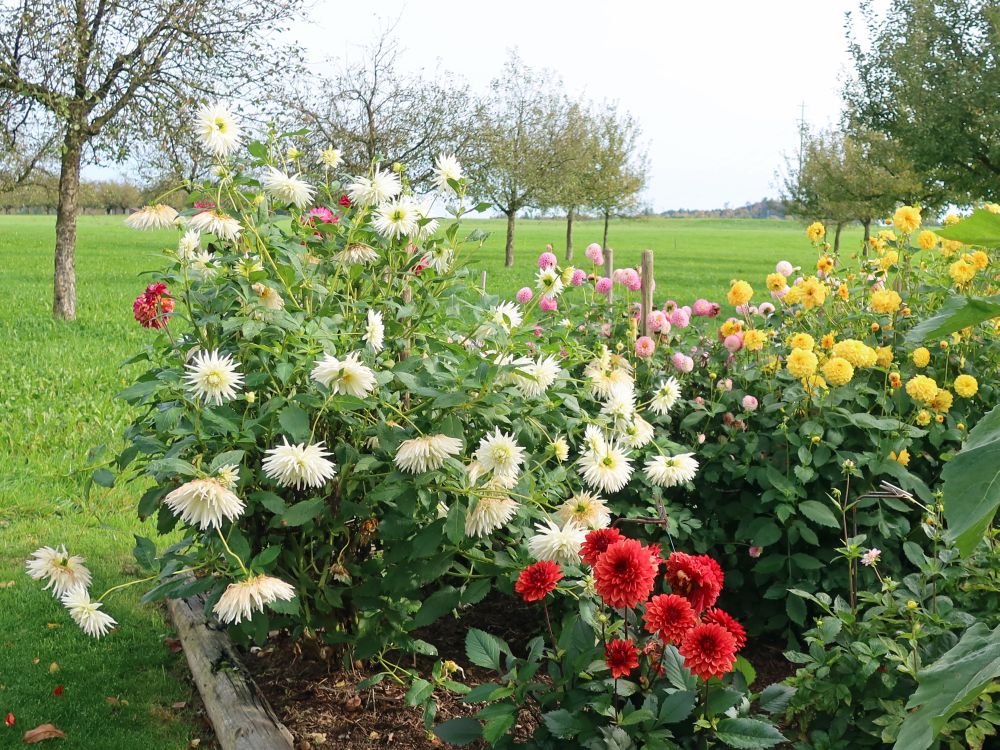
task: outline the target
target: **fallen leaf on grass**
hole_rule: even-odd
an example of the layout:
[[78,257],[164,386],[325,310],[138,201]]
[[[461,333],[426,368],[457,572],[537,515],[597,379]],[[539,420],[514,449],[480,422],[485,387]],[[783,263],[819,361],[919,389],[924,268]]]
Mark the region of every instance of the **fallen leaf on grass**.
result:
[[61,624],[57,623],[47,623],[47,627],[50,629],[54,629],[62,627],[61,626]]
[[8,712],[5,718],[5,725],[8,727],[13,727],[16,721],[14,714],[12,712]]
[[118,705],[127,706],[129,701],[120,698],[116,696],[108,696],[105,698],[105,702],[110,705]]
[[15,586],[15,581],[13,580],[9,580],[11,581],[0,582],[0,589],[10,588],[11,587]]
[[179,710],[186,708],[186,701],[180,701],[172,704],[171,707],[172,709]]
[[53,691],[53,695],[57,697],[62,697],[64,690],[64,685],[57,685]]
[[179,653],[182,649],[182,645],[180,639],[170,637],[166,637],[163,642],[167,646],[171,653]]
[[50,723],[46,723],[26,732],[21,740],[25,744],[33,744],[52,739],[66,739],[65,733]]
[[56,662],[52,662],[49,666],[49,672],[52,673],[58,672],[60,668],[58,663]]

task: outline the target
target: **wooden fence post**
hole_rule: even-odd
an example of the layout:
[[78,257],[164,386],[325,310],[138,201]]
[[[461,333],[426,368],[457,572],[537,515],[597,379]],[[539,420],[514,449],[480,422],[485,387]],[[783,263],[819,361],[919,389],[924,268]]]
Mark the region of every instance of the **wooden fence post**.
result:
[[653,273],[653,252],[650,248],[642,252],[641,269],[641,305],[640,312],[641,316],[640,325],[641,335],[648,337],[650,333],[648,317],[653,307],[653,288],[654,284]]
[[[614,252],[612,248],[606,248],[604,251],[604,260],[605,258],[604,270],[605,276],[610,279],[613,279],[614,261]],[[613,282],[612,287],[608,292],[607,297],[607,301],[610,305],[613,300]]]

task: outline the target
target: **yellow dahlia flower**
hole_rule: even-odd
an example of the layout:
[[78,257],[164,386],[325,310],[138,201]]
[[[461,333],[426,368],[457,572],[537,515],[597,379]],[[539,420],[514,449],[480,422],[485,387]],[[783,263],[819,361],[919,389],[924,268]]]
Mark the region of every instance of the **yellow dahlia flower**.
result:
[[825,226],[820,222],[815,222],[806,229],[807,236],[813,243],[820,241],[825,235]]
[[853,378],[854,370],[851,364],[845,359],[841,357],[833,357],[823,364],[822,370],[823,374],[828,382],[835,386],[843,385],[849,382]]
[[789,337],[787,342],[789,347],[808,350],[812,351],[815,347],[815,342],[812,336],[807,333],[796,333]]
[[872,293],[870,305],[875,312],[886,314],[891,314],[897,311],[900,307],[902,303],[900,295],[895,290],[887,289],[881,289]]
[[956,393],[963,398],[970,398],[978,392],[978,382],[975,377],[967,374],[961,374],[955,378],[953,386]]
[[901,206],[896,211],[893,217],[893,225],[898,229],[905,234],[910,234],[920,226],[921,222],[921,216],[920,209],[912,206]]
[[786,363],[786,368],[790,374],[799,379],[807,378],[815,374],[818,366],[818,358],[813,352],[805,349],[798,348],[794,348],[787,358]]
[[910,379],[906,384],[906,393],[914,400],[920,402],[928,406],[932,406],[940,389],[937,384],[933,379],[923,375],[917,375]]
[[931,250],[937,245],[938,239],[937,235],[933,232],[929,230],[923,230],[918,236],[917,241],[920,248],[924,250]]
[[753,294],[753,290],[748,282],[741,280],[735,280],[732,284],[727,297],[730,304],[737,307],[746,304],[751,298]]
[[912,352],[911,357],[915,365],[919,368],[924,368],[930,363],[930,351],[925,347],[920,347]]

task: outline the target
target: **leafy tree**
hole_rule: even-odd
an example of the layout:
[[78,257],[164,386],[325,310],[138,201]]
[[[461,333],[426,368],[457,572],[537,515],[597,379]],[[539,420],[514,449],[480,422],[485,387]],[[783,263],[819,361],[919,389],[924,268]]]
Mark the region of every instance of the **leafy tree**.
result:
[[930,188],[946,187],[954,201],[1000,197],[1000,54],[1000,6],[993,0],[893,0],[881,17],[868,0],[860,6],[861,21],[871,42],[864,46],[847,27],[856,75],[846,84],[845,95],[851,121],[883,133],[900,146]]
[[480,124],[474,135],[468,169],[471,184],[480,197],[493,203],[507,218],[505,266],[513,266],[516,215],[522,209],[539,206],[554,192],[553,185],[560,179],[566,158],[566,150],[559,148],[567,122],[568,105],[551,73],[534,71],[524,65],[516,55],[511,55],[501,75],[491,83],[491,93],[479,110]]
[[12,103],[38,112],[46,131],[60,134],[60,177],[57,213],[53,311],[56,318],[73,319],[76,311],[75,247],[81,166],[86,154],[103,153],[122,160],[163,114],[195,96],[201,98],[251,94],[255,83],[279,69],[286,71],[295,60],[289,51],[273,51],[266,35],[272,35],[276,24],[287,20],[301,0],[145,0],[141,3],[117,0],[0,0],[0,91]]
[[639,140],[641,132],[638,122],[628,112],[619,112],[617,105],[606,105],[596,116],[596,147],[588,187],[588,205],[600,213],[604,221],[602,246],[607,248],[609,223],[612,216],[635,210],[639,204],[639,195],[646,185],[648,172],[648,160]]
[[825,220],[835,225],[834,252],[839,252],[840,233],[844,225],[855,220],[864,225],[866,246],[872,222],[891,213],[897,203],[920,201],[932,204],[934,196],[927,194],[911,163],[901,154],[897,145],[880,133],[868,130],[858,130],[853,133],[833,130],[808,136],[805,142],[801,170],[791,174],[785,181],[786,198],[792,212],[804,218]]
[[374,160],[405,164],[410,182],[418,189],[429,186],[435,159],[441,151],[464,158],[472,135],[475,107],[467,85],[451,74],[438,70],[428,77],[421,73],[407,74],[398,69],[399,45],[388,28],[367,48],[358,62],[343,62],[334,75],[305,78],[298,90],[288,91],[278,119],[299,125],[305,120],[311,132],[310,157],[330,146],[340,149],[344,169],[353,174],[365,174]]

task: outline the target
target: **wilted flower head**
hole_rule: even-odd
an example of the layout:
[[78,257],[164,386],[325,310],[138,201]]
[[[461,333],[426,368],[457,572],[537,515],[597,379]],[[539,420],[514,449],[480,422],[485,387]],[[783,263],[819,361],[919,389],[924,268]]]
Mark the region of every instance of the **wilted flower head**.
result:
[[146,206],[130,214],[125,220],[126,225],[136,230],[169,229],[176,227],[178,217],[178,212],[170,206],[163,204]]
[[197,213],[189,219],[189,226],[198,232],[214,234],[217,238],[234,241],[240,236],[242,228],[239,221],[233,217],[214,209],[209,209]]
[[223,482],[215,478],[205,478],[190,481],[175,489],[166,496],[164,503],[175,515],[179,515],[184,522],[202,529],[220,528],[224,519],[234,520],[242,514],[245,508],[243,501]]
[[32,579],[39,580],[47,579],[48,581],[44,588],[52,590],[53,595],[59,598],[71,590],[78,587],[85,589],[91,584],[91,573],[84,564],[85,560],[82,556],[69,555],[64,545],[56,548],[44,546],[36,550],[26,562],[27,573]]
[[543,523],[535,524],[536,534],[528,539],[528,547],[531,554],[538,560],[548,560],[567,563],[576,563],[580,560],[579,551],[586,537],[585,529],[572,521],[568,521],[561,527],[550,519],[546,519]]
[[109,615],[99,610],[104,603],[92,601],[86,588],[79,586],[62,595],[61,600],[73,619],[88,636],[98,639],[107,634],[117,622]]
[[265,605],[270,604],[278,600],[291,601],[296,595],[294,587],[284,581],[264,574],[260,574],[243,581],[230,584],[212,610],[222,622],[229,624],[238,624],[245,619],[249,620],[255,611],[263,611]]

